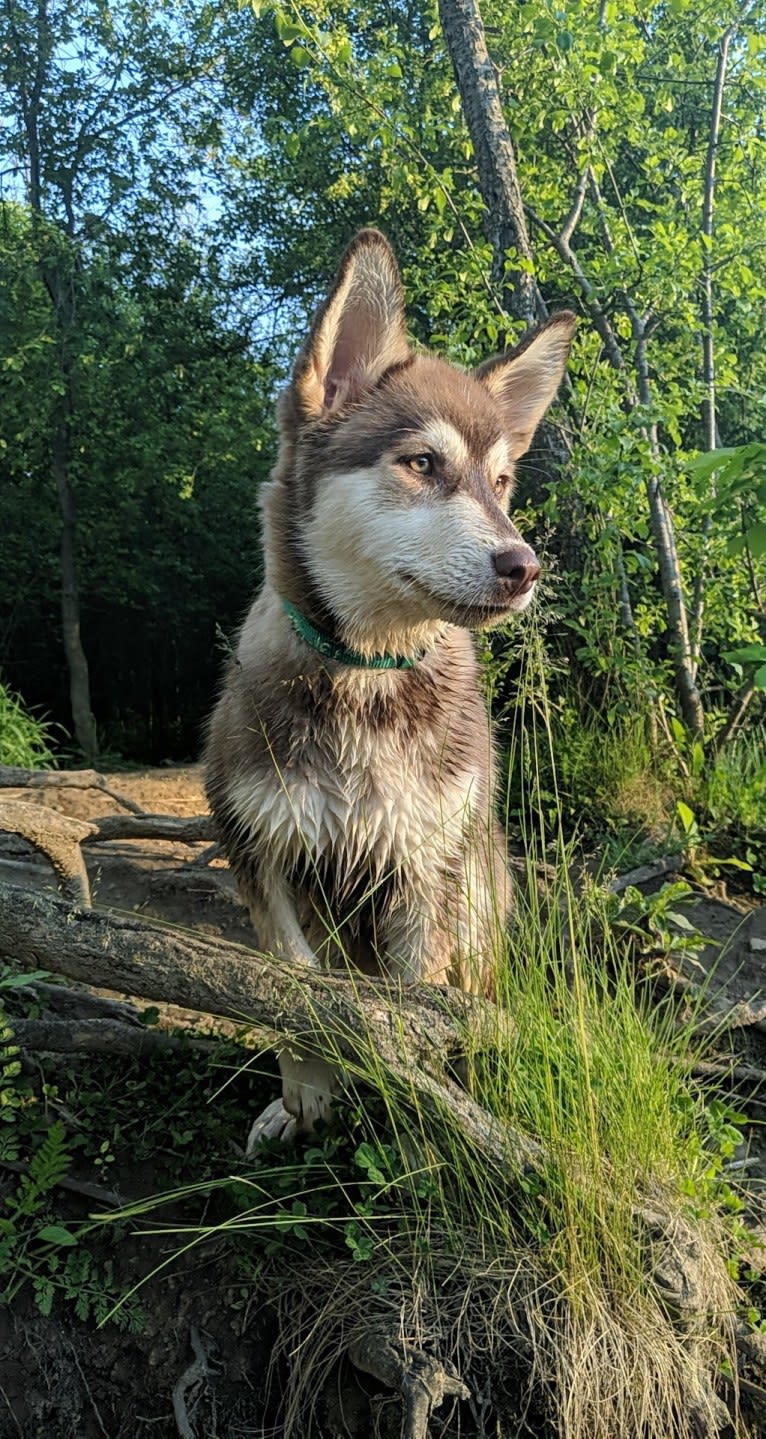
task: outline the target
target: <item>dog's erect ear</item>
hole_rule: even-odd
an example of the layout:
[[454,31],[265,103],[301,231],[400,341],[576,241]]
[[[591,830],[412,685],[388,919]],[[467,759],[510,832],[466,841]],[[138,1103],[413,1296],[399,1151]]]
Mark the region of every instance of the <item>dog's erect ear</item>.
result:
[[296,363],[293,378],[293,393],[303,419],[326,418],[348,401],[360,397],[393,364],[406,359],[409,353],[405,330],[403,289],[396,259],[386,237],[372,229],[364,229],[354,238],[343,256],[334,287],[316,315],[309,337]]
[[499,403],[504,412],[506,429],[512,444],[512,457],[516,459],[528,450],[536,429],[555,397],[564,372],[576,323],[576,316],[567,310],[555,315],[511,352],[485,362],[473,372]]

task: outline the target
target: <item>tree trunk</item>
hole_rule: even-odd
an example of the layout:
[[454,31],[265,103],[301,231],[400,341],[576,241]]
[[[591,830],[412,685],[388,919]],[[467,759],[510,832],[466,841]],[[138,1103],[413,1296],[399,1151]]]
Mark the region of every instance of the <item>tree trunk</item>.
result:
[[[504,302],[511,316],[531,327],[547,313],[531,269],[533,258],[516,168],[514,148],[503,114],[495,70],[487,49],[484,25],[475,0],[439,0],[439,13],[444,36],[453,67],[467,125],[476,158],[480,187],[485,206],[485,228],[493,250],[493,278],[502,288]],[[507,251],[513,251],[527,263],[526,267],[506,271]]]
[[[692,734],[701,735],[704,730],[704,710],[696,681],[686,606],[672,515],[667,503],[661,476],[662,459],[656,425],[652,422],[645,429],[655,469],[647,481],[650,520],[659,567],[660,578],[668,620],[668,629],[676,683],[676,689],[684,724]],[[636,345],[636,369],[639,402],[649,410],[652,400],[647,353],[647,324],[639,318],[631,302],[628,306]]]
[[[714,86],[704,177],[702,227],[703,240],[702,255],[702,299],[701,304],[703,375],[705,394],[702,413],[705,449],[710,452],[720,447],[717,420],[714,326],[713,252],[716,169],[723,105],[723,98],[731,43],[753,5],[755,0],[744,0],[739,14],[724,33],[720,43]],[[691,611],[691,644],[695,673],[699,663],[702,641],[704,614],[704,592],[707,569],[706,560],[707,542],[712,529],[712,508],[705,516],[702,532],[702,552],[699,561]]]
[[96,724],[91,705],[88,662],[81,642],[79,593],[76,558],[76,518],[74,498],[69,478],[69,433],[67,419],[60,419],[56,425],[51,442],[51,468],[57,491],[61,521],[60,556],[62,633],[70,680],[70,700],[75,738],[88,762],[94,762],[98,752]]
[[[75,307],[71,284],[63,279],[59,261],[44,258],[51,246],[45,232],[46,223],[53,229],[55,222],[46,222],[46,215],[40,137],[44,103],[43,99],[50,76],[49,66],[54,47],[47,0],[37,0],[34,18],[35,31],[34,62],[30,70],[30,83],[21,85],[20,106],[27,147],[29,203],[40,242],[39,272],[51,302],[58,341],[63,394],[57,415],[53,416],[50,449],[51,475],[57,491],[61,524],[60,552],[62,629],[65,654],[70,678],[70,700],[75,737],[88,762],[97,755],[96,723],[91,708],[88,664],[81,641],[79,593],[76,560],[76,515],[69,470],[70,430],[74,407],[70,353]],[[61,186],[67,214],[71,222],[73,174],[69,174]],[[26,75],[29,58],[19,37],[15,37],[15,62]],[[72,224],[57,227],[71,246],[73,230]]]

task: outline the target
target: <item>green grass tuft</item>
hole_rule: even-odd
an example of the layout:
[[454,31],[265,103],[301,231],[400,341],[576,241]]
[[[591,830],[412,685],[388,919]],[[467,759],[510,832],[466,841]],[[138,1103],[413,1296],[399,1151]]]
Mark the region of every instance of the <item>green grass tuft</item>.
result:
[[56,761],[50,743],[51,726],[31,713],[24,704],[22,699],[0,681],[0,764],[29,769],[53,767]]

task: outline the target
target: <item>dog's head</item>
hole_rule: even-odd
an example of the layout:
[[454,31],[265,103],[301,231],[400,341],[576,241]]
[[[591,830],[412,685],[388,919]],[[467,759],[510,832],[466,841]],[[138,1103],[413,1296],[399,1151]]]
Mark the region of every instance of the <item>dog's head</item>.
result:
[[268,560],[277,589],[363,652],[387,649],[405,653],[432,637],[445,622],[472,628],[488,626],[529,605],[540,570],[537,558],[508,518],[515,461],[527,450],[538,425],[555,396],[564,371],[576,319],[568,312],[557,314],[507,355],[495,357],[469,375],[435,357],[411,351],[406,338],[402,284],[393,251],[381,233],[364,229],[346,250],[333,289],[317,314],[279,407],[283,444],[274,480],[265,497]]

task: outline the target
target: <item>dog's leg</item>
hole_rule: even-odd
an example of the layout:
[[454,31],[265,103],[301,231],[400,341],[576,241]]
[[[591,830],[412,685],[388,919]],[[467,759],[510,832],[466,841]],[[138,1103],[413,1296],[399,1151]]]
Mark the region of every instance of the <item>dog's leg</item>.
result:
[[422,882],[404,885],[401,898],[388,917],[385,936],[385,967],[387,972],[409,982],[449,984],[470,993],[492,992],[494,968],[501,954],[510,901],[510,883],[501,842],[488,843],[483,837],[471,846],[447,870],[442,858],[434,857],[433,885],[426,894]]
[[440,905],[434,903],[434,895],[427,899],[413,891],[405,894],[388,916],[385,932],[384,966],[387,973],[406,982],[447,983],[451,960],[449,939],[439,915]]
[[248,1136],[246,1151],[248,1155],[254,1154],[263,1140],[275,1139],[288,1144],[299,1134],[311,1132],[318,1120],[329,1118],[333,1099],[340,1091],[339,1073],[331,1064],[315,1057],[301,1057],[300,1051],[293,1049],[280,1051],[279,1062],[283,1088],[281,1097],[271,1102],[253,1124]]
[[276,957],[319,968],[319,962],[304,933],[299,920],[294,899],[287,880],[275,867],[259,876],[257,884],[253,882],[253,875],[249,873],[245,882],[240,882],[240,888],[257,936],[259,948]]
[[[282,1079],[282,1096],[268,1105],[252,1126],[247,1140],[247,1153],[252,1155],[263,1140],[272,1139],[289,1142],[299,1133],[311,1132],[318,1120],[328,1118],[334,1096],[340,1091],[338,1073],[332,1065],[314,1056],[304,1055],[294,1047],[280,1051],[279,1062]],[[275,957],[319,968],[320,962],[305,936],[288,883],[279,871],[273,869],[261,876],[257,888],[250,873],[244,895],[260,948]]]

